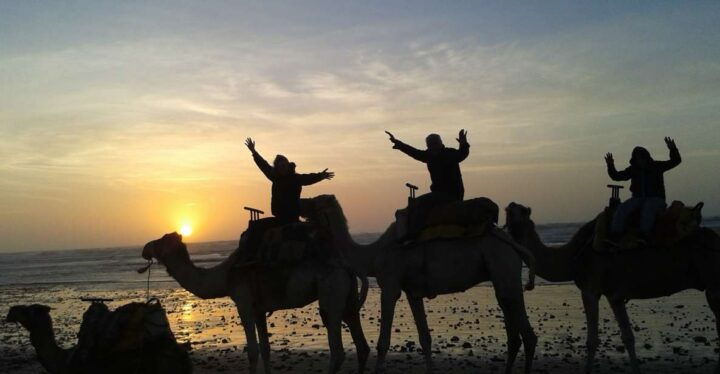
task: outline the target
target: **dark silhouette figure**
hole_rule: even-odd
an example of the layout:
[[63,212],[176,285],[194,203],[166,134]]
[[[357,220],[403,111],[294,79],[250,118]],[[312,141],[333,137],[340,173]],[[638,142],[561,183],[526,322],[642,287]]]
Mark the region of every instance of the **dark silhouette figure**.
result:
[[296,164],[291,162],[283,155],[276,155],[272,167],[256,150],[254,141],[249,137],[245,143],[252,154],[254,161],[262,172],[272,183],[271,210],[274,217],[263,218],[255,221],[251,221],[248,232],[249,236],[247,241],[248,257],[254,257],[255,254],[264,234],[268,229],[291,223],[299,222],[300,210],[300,199],[302,186],[312,185],[326,179],[334,178],[334,173],[326,170],[318,173],[300,174],[295,172]]
[[681,156],[673,139],[666,137],[665,142],[670,152],[670,159],[666,161],[654,161],[647,149],[638,146],[634,148],[630,162],[630,166],[621,171],[616,170],[612,153],[607,153],[605,157],[609,176],[615,181],[624,181],[631,180],[630,190],[633,196],[621,204],[614,214],[611,230],[612,234],[622,234],[627,228],[627,222],[630,215],[641,209],[640,230],[645,236],[652,231],[657,214],[665,210],[666,206],[666,199],[663,173],[681,164]]
[[427,150],[419,150],[395,138],[390,132],[386,131],[389,136],[394,148],[399,150],[411,157],[426,164],[431,178],[431,193],[420,196],[409,206],[408,237],[414,237],[423,227],[431,210],[435,207],[454,201],[462,201],[464,197],[464,188],[459,163],[466,159],[469,153],[469,144],[467,140],[467,131],[461,130],[457,139],[460,145],[458,149],[449,148],[445,147],[440,136],[436,134],[431,134],[426,137]]

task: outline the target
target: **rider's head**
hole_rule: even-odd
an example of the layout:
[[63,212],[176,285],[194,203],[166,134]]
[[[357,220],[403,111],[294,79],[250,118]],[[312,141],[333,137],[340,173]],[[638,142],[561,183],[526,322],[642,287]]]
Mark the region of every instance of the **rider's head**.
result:
[[632,156],[630,162],[631,165],[636,166],[641,168],[645,168],[650,165],[653,160],[648,150],[642,147],[638,146],[633,149]]
[[431,134],[426,137],[426,145],[428,150],[432,151],[439,150],[445,147],[444,146],[444,145],[441,138],[438,134]]
[[295,164],[290,162],[285,156],[281,155],[277,155],[273,163],[273,168],[276,174],[280,176],[285,176],[294,173],[295,169]]

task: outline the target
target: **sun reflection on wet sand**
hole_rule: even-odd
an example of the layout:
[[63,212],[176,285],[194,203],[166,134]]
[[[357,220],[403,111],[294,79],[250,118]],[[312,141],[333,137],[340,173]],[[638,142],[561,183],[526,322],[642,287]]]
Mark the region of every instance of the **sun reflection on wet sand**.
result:
[[[668,299],[629,303],[629,310],[636,324],[636,336],[647,372],[672,374],[692,368],[694,372],[709,372],[714,366],[714,322],[700,292],[685,292]],[[478,366],[489,372],[501,371],[505,355],[505,337],[503,318],[490,287],[471,288],[464,294],[441,296],[425,303],[438,367],[444,371],[463,373],[477,372]],[[152,296],[158,297],[166,310],[174,333],[180,343],[190,342],[193,348],[191,355],[198,373],[244,372],[248,365],[245,353],[245,337],[234,303],[228,298],[201,300],[181,289],[155,289]],[[580,298],[574,285],[541,287],[525,295],[531,322],[540,338],[536,364],[537,369],[560,374],[576,373],[584,358],[585,321]],[[323,372],[329,352],[326,333],[315,303],[301,309],[278,311],[268,319],[273,365],[277,372]],[[34,292],[9,288],[0,293],[0,301],[5,305],[36,302],[51,304],[58,338],[65,348],[76,341],[79,322],[87,305],[76,300],[88,291],[67,288],[47,289]],[[416,331],[407,303],[402,298],[397,306],[388,365],[391,372],[421,373],[424,368]],[[12,372],[35,373],[40,371],[34,352],[29,346],[25,332],[15,326],[0,324],[0,351],[9,353],[0,357],[0,365],[23,361],[23,368]],[[626,363],[625,353],[614,348],[621,344],[611,310],[603,305],[600,312],[603,366],[607,369]],[[379,289],[371,289],[362,312],[362,323],[370,347],[376,346],[379,329]],[[114,301],[109,306],[114,309],[129,302],[144,299],[144,290],[113,291]],[[343,340],[347,356],[342,372],[355,372],[355,349],[347,329],[343,327]],[[695,342],[691,336],[702,336],[708,339],[707,344]],[[688,354],[674,355],[675,349]],[[369,364],[374,362],[374,349]]]

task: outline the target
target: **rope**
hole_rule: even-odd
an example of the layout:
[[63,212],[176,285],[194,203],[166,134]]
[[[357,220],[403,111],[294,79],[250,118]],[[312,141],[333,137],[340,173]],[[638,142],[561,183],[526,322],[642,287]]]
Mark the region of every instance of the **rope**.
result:
[[151,272],[151,268],[154,263],[154,259],[150,259],[148,262],[147,269],[147,273],[148,273],[147,277],[146,298],[146,302],[150,302],[150,284]]

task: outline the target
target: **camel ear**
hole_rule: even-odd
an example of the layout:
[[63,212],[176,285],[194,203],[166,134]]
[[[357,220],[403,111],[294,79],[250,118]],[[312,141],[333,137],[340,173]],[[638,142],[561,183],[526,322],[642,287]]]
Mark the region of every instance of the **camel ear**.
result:
[[695,211],[700,212],[704,206],[704,204],[703,202],[699,202],[693,209],[693,211]]
[[530,207],[526,207],[524,210],[524,213],[528,216],[530,216],[532,212],[532,209]]

